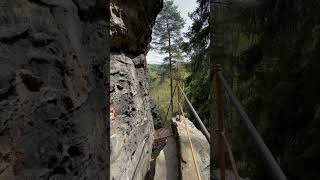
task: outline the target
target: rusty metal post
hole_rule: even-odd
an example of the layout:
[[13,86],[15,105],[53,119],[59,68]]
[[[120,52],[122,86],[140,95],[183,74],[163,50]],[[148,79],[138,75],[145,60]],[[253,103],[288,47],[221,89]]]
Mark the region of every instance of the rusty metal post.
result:
[[177,105],[178,109],[177,108],[178,115],[178,119],[180,122],[181,118],[180,120],[180,114],[181,114],[179,106],[180,104],[180,88],[179,84],[180,84],[178,81],[178,93],[177,94],[178,98],[177,96],[178,102],[178,107]]
[[219,160],[220,176],[220,180],[225,180],[225,146],[223,138],[224,129],[223,116],[223,102],[222,89],[221,82],[218,76],[218,72],[222,71],[221,70],[221,66],[218,64],[214,66],[215,80],[215,84],[216,110],[217,115],[218,131],[217,129],[218,134],[218,138],[219,156]]

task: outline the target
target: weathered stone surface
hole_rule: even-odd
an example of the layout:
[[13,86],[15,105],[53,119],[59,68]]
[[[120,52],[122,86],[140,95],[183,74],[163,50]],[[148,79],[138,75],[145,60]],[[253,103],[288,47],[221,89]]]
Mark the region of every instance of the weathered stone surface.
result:
[[147,47],[151,40],[152,27],[154,24],[155,18],[162,8],[162,0],[138,0],[134,1],[130,0],[111,0],[110,8],[111,14],[111,20],[110,18],[111,26],[111,47],[114,51],[118,51],[129,52],[135,54],[147,54]]
[[176,147],[176,143],[177,143],[174,136],[172,136],[167,138],[166,144],[164,148],[160,152],[156,160],[155,173],[154,180],[178,180],[179,178],[179,157],[178,152]]
[[[193,160],[190,146],[184,122],[185,120],[189,131],[193,146],[194,147],[195,155],[199,168],[202,179],[206,180],[210,180],[210,148],[209,144],[207,140],[200,130],[197,129],[191,121],[186,118],[181,117],[182,121],[176,121],[174,117],[174,122],[176,125],[179,141],[180,148],[179,148],[181,156],[180,163],[181,166],[182,180],[192,180],[197,179],[197,177]],[[226,180],[234,180],[236,179],[233,172],[226,168]],[[216,169],[212,177],[215,180],[220,180],[219,169]],[[249,178],[239,178],[242,180],[249,180]]]
[[114,111],[112,121],[110,122],[111,128],[110,136],[111,138],[111,179],[118,180],[129,180],[133,179],[140,180],[144,179],[149,166],[151,156],[153,139],[153,124],[151,112],[146,70],[146,57],[147,47],[150,42],[152,27],[154,23],[156,15],[160,12],[162,5],[162,0],[139,0],[135,1],[125,0],[111,0],[110,11],[111,9],[111,36],[110,89],[111,107]]
[[[0,142],[0,179],[35,179],[108,179],[108,139],[108,122],[104,121],[102,112],[109,100],[105,91],[104,83],[109,73],[103,72],[103,68],[109,66],[109,59],[107,39],[109,30],[108,19],[105,6],[106,2],[102,0],[83,1],[71,0],[0,0],[0,7]],[[83,6],[88,8],[79,9]]]
[[[115,179],[143,179],[144,176],[148,168],[152,150],[153,134],[153,126],[150,105],[148,86],[146,79],[146,73],[144,67],[137,68],[131,59],[124,54],[117,54],[111,53],[111,78],[110,87],[111,106],[115,109],[116,115],[115,119],[111,121],[111,177]],[[145,58],[143,55],[141,58]]]
[[151,102],[151,111],[153,119],[155,129],[157,129],[163,127],[164,125],[162,118],[160,114],[159,110],[154,102]]
[[192,180],[197,179],[197,176],[191,150],[184,121],[186,122],[195,152],[195,156],[198,164],[201,176],[203,180],[209,180],[210,176],[210,151],[209,144],[207,140],[200,130],[197,129],[191,121],[181,116],[181,121],[173,121],[176,125],[179,140],[181,159],[180,158],[182,180]]

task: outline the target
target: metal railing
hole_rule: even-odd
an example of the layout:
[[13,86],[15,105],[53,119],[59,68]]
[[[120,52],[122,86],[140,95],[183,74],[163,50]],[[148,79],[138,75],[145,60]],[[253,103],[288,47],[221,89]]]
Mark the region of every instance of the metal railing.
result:
[[202,121],[197,113],[189,100],[179,84],[178,85],[178,86],[182,93],[188,105],[196,119],[197,122],[200,126],[200,130],[204,135],[210,144],[210,135],[208,131],[204,125]]
[[[178,110],[180,109],[179,106],[181,98],[180,99],[180,94],[181,92],[183,96],[192,112],[196,119],[196,121],[199,125],[200,126],[200,130],[204,135],[210,144],[210,135],[208,131],[196,111],[187,97],[185,93],[181,87],[179,83],[177,83],[174,89],[172,97],[171,97],[169,105],[166,113],[165,120],[167,120],[168,113],[170,109],[170,108],[173,103],[171,103],[176,91],[176,90],[178,86]],[[182,112],[178,112],[178,115],[182,114],[180,113]]]
[[[258,149],[269,169],[273,177],[274,178],[278,180],[287,180],[286,176],[285,175],[276,161],[269,149],[266,145],[254,126],[251,121],[241,104],[223,76],[220,65],[216,65],[214,70],[215,72],[216,90],[219,94],[220,88],[221,90],[221,85],[223,86],[227,95],[229,96],[237,111],[240,114],[242,122],[243,122],[247,130],[253,138],[254,141]],[[217,100],[217,108],[223,108],[222,103]],[[222,116],[223,112],[218,112],[218,116]],[[222,96],[221,93],[220,95],[216,95],[218,96]]]
[[[195,167],[196,172],[198,180],[202,180],[200,173],[199,166],[196,160],[196,156],[194,150],[193,144],[192,141],[187,125],[185,118],[183,121],[184,121],[185,127],[187,134],[189,143],[191,150],[193,160]],[[182,107],[179,101],[178,106],[180,107],[178,107],[180,111],[179,112],[179,121],[181,121],[180,116],[180,112],[182,116],[184,116],[184,112]]]
[[173,98],[178,86],[178,117],[180,120],[180,115],[185,113],[179,111],[183,111],[180,100],[180,91],[192,112],[194,116],[196,121],[199,125],[200,130],[204,135],[210,144],[213,144],[212,139],[210,142],[210,137],[213,133],[218,133],[219,160],[220,176],[220,180],[225,180],[225,148],[227,148],[228,155],[231,162],[232,169],[234,173],[236,180],[240,179],[232,152],[231,147],[224,133],[224,129],[223,116],[224,112],[223,105],[223,89],[230,98],[235,108],[240,115],[241,119],[250,135],[252,136],[255,143],[260,153],[266,164],[270,170],[272,177],[277,180],[288,180],[273,156],[271,152],[264,142],[262,138],[252,123],[249,117],[245,111],[237,97],[228,84],[222,73],[221,66],[219,65],[215,65],[214,70],[215,89],[217,121],[218,129],[214,132],[213,131],[209,133],[205,126],[180,85],[177,83],[175,87],[172,95],[170,100],[170,104],[167,111],[165,119],[167,119],[168,113],[171,106],[173,106]]

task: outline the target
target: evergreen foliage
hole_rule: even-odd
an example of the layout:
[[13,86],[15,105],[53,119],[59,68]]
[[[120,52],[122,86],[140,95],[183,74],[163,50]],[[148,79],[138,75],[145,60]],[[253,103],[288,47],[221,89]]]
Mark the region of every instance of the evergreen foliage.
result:
[[175,63],[183,61],[183,52],[181,48],[183,40],[181,33],[182,28],[183,28],[185,23],[179,12],[174,4],[173,0],[166,0],[164,4],[163,8],[156,20],[155,25],[153,29],[153,40],[152,44],[154,49],[159,50],[160,53],[167,54],[163,60],[164,62],[162,68],[164,74],[169,74],[168,72],[170,69],[170,60],[172,64],[172,69]]
[[[194,21],[192,29],[189,33],[190,41],[189,46],[186,48],[192,57],[190,66],[191,74],[186,81],[188,85],[188,95],[207,126],[211,116],[214,120],[214,115],[210,114],[213,108],[211,104],[213,100],[212,93],[212,64],[217,63],[223,64],[224,74],[232,88],[240,99],[250,117],[287,176],[291,180],[320,179],[317,163],[320,159],[319,153],[320,149],[320,93],[319,73],[320,67],[320,15],[319,11],[320,1],[316,0],[304,0],[291,1],[287,0],[231,1],[214,1],[214,7],[213,18],[208,29],[209,13],[209,0],[198,0],[199,6],[191,16]],[[245,131],[230,103],[226,97],[225,104],[226,129],[242,176],[248,176],[252,179],[270,179],[269,172],[263,164],[257,151],[248,135]],[[213,38],[212,51],[208,48],[210,32]],[[209,57],[210,53],[215,58],[210,61]]]

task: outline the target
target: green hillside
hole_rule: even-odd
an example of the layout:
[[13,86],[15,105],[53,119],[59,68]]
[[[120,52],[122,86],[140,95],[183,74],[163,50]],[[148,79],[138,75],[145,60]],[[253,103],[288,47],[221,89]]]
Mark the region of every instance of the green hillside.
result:
[[[148,78],[150,89],[151,98],[158,108],[160,112],[161,117],[164,119],[167,112],[170,100],[170,80],[169,75],[166,75],[162,76],[161,73],[161,65],[153,64],[148,64]],[[176,77],[181,77],[181,83],[180,83],[183,87],[183,82],[185,78],[189,76],[189,72],[187,72],[185,67],[180,65],[179,69],[179,73],[174,75]],[[174,99],[174,114],[177,110],[177,96],[175,96]],[[177,81],[175,79],[173,82],[173,89],[176,85]],[[169,111],[168,117],[172,116],[170,112]]]

